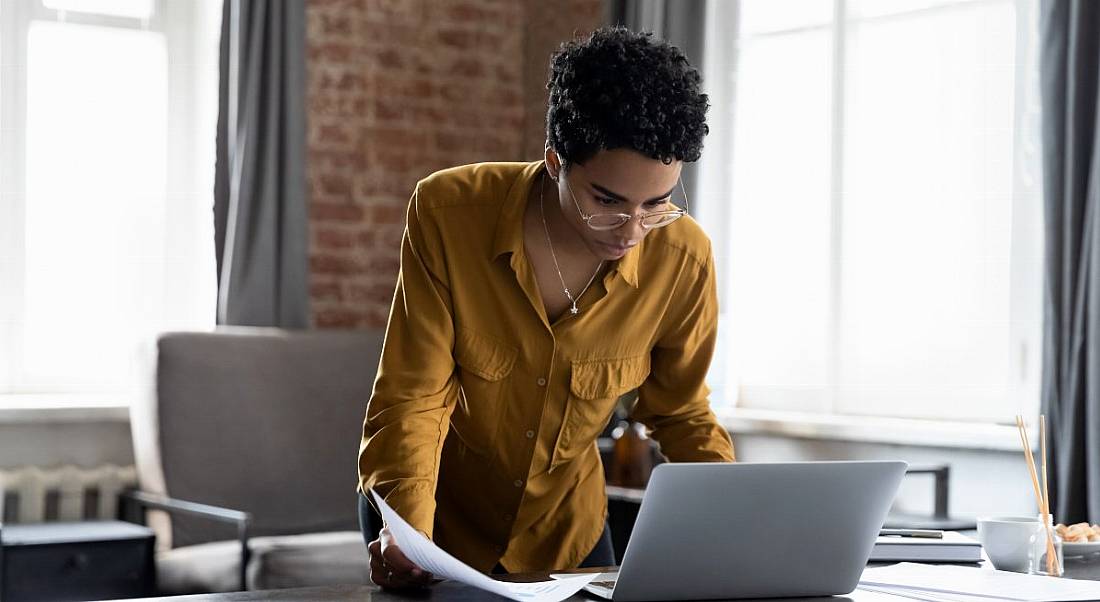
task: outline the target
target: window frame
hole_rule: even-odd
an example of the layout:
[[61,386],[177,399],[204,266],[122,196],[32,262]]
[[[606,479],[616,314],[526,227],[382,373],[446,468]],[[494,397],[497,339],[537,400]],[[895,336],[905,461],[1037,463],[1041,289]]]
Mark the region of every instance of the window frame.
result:
[[[0,3],[0,99],[0,284],[0,353],[0,416],[11,414],[18,420],[34,414],[37,408],[48,408],[82,419],[91,415],[119,419],[119,409],[128,405],[130,390],[62,386],[37,388],[19,380],[22,373],[20,358],[24,337],[22,322],[26,314],[25,295],[26,142],[28,34],[33,21],[48,21],[114,28],[161,32],[165,36],[167,96],[166,198],[208,193],[212,199],[213,166],[211,162],[208,192],[196,176],[199,165],[196,134],[204,120],[194,108],[214,84],[200,82],[198,73],[189,68],[200,49],[194,30],[206,16],[202,3],[154,0],[149,19],[47,8],[42,0],[10,0]],[[195,233],[188,204],[167,202],[165,209],[164,245],[169,251],[181,248],[181,238]],[[208,153],[212,160],[214,142],[211,128]],[[198,277],[198,270],[187,277]]]
[[[1018,449],[1014,425],[1001,430],[1021,408],[1031,423],[1038,416],[1041,369],[1041,313],[1042,241],[1041,160],[1037,150],[1027,145],[1038,138],[1035,19],[1037,8],[1032,0],[982,0],[930,6],[887,15],[867,17],[848,16],[848,0],[833,0],[832,20],[827,23],[753,35],[757,37],[777,36],[806,31],[829,31],[832,44],[830,86],[828,225],[829,255],[829,306],[827,312],[827,392],[819,412],[799,411],[743,406],[741,386],[721,367],[710,374],[715,410],[732,429],[745,432],[818,437],[834,433],[840,438],[868,441],[889,441],[871,432],[881,424],[908,424],[913,434],[910,443],[936,445],[954,440],[959,446],[998,449]],[[844,219],[842,197],[845,162],[843,135],[846,115],[845,48],[848,27],[853,23],[873,22],[925,13],[949,11],[978,4],[1012,4],[1016,12],[1017,81],[1015,87],[1012,204],[1013,213],[1010,255],[1010,337],[1013,347],[1013,408],[1006,408],[1004,420],[985,421],[937,420],[888,415],[842,413],[838,397],[842,316],[841,258]],[[732,203],[728,199],[730,172],[723,167],[734,163],[734,104],[736,100],[739,35],[729,35],[740,21],[740,2],[708,2],[704,52],[705,82],[715,106],[710,115],[711,139],[724,142],[709,145],[700,166],[701,198],[695,213],[714,242],[720,299],[730,288]],[[960,437],[959,425],[994,429],[972,444]],[[716,358],[728,355],[731,342],[720,334]],[[723,303],[719,330],[728,332],[731,316]]]

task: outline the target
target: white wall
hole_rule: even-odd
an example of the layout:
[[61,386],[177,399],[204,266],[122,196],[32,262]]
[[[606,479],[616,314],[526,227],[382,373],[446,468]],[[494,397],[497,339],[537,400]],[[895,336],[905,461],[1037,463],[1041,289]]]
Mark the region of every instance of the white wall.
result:
[[133,464],[133,453],[128,422],[116,420],[92,421],[6,422],[0,424],[0,468],[34,465],[50,467],[66,464],[88,467],[109,463],[123,466]]
[[[952,516],[976,516],[990,514],[1033,514],[1037,512],[1028,474],[1021,452],[1015,452],[896,445],[817,439],[808,439],[769,435],[734,433],[734,438],[738,459],[744,461],[856,460],[871,459],[898,459],[921,465],[948,463],[951,467],[949,486],[949,509]],[[895,510],[906,513],[931,514],[933,507],[933,486],[931,476],[915,475],[906,478],[899,493]]]

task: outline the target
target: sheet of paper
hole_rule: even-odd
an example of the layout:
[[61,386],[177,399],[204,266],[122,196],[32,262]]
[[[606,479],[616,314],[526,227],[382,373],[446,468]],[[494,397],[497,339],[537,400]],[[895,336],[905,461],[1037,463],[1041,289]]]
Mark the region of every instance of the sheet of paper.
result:
[[916,590],[899,587],[860,585],[857,590],[880,593],[926,602],[1008,602],[1007,599],[987,596],[975,596],[955,593],[937,592],[922,590]]
[[422,569],[431,573],[436,577],[461,582],[514,600],[526,602],[558,602],[573,595],[597,577],[599,573],[581,574],[568,578],[536,582],[516,583],[496,580],[470,567],[440,548],[410,525],[377,494],[372,490],[372,495],[382,516],[405,556]]
[[962,594],[973,597],[1029,602],[1070,602],[1100,599],[1100,582],[1065,579],[959,566],[900,563],[892,566],[869,568],[865,570],[860,580],[860,586],[875,587],[879,589],[901,589],[910,591],[946,594]]

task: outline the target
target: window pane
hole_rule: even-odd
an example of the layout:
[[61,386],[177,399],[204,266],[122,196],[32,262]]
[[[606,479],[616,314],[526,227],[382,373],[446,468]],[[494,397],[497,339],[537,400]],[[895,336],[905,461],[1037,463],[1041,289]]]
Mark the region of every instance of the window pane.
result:
[[154,8],[153,0],[43,0],[44,6],[51,9],[87,13],[147,19],[152,16]]
[[818,410],[825,403],[827,314],[828,310],[829,98],[830,34],[826,31],[811,31],[779,37],[760,38],[742,46],[737,72],[732,180],[731,259],[730,289],[723,292],[731,323],[725,335],[733,341],[729,370],[740,379],[742,406]]
[[848,18],[870,18],[894,15],[915,11],[933,8],[946,7],[975,2],[983,2],[988,0],[847,0]]
[[166,188],[166,53],[163,34],[60,23],[34,22],[28,34],[28,63],[26,153],[26,271],[23,372],[21,380],[29,387],[79,387],[83,389],[119,386],[127,375],[136,340],[152,331],[162,319]]
[[833,2],[828,0],[742,0],[739,7],[740,35],[744,37],[752,35],[827,25],[831,23],[833,12]]
[[846,157],[842,247],[842,352],[837,411],[960,419],[1003,417],[1011,404],[1009,289],[1012,210],[1015,23],[1011,4],[980,4],[852,26],[848,40]]

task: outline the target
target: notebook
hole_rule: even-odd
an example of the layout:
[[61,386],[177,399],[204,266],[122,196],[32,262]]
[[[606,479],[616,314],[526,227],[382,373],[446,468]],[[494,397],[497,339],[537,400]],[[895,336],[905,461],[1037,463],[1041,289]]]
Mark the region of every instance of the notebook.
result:
[[959,563],[976,563],[981,561],[981,544],[976,540],[956,532],[945,531],[942,538],[930,538],[881,536],[877,538],[869,560],[871,562],[936,562]]

